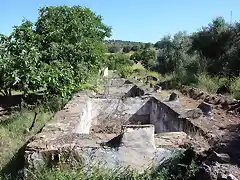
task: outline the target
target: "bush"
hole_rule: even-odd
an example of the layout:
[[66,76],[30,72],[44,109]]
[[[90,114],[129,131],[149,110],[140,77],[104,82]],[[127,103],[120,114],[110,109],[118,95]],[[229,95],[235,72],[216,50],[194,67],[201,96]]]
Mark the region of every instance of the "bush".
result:
[[235,99],[240,100],[240,77],[236,77],[238,78],[235,78],[232,82],[230,86],[230,89],[232,94]]
[[115,46],[111,46],[108,48],[108,52],[111,53],[117,53],[121,51],[121,50],[120,46],[114,45]]
[[153,50],[139,50],[141,51],[134,52],[130,57],[130,59],[134,61],[135,63],[140,62],[141,62],[144,67],[148,69],[153,68],[155,66],[156,58],[156,52]]
[[124,54],[120,53],[118,54],[112,54],[107,57],[106,66],[111,70],[116,70],[120,67],[124,65],[129,65],[129,66],[133,65],[133,61],[128,58],[130,57]]
[[133,74],[133,70],[132,66],[125,65],[123,66],[122,66],[117,69],[120,74],[123,78],[128,78]]
[[131,47],[130,46],[127,46],[123,47],[123,52],[125,53],[129,53],[131,51]]
[[149,49],[153,46],[152,43],[146,43],[144,47],[144,49]]
[[133,51],[137,51],[141,48],[139,46],[135,45],[130,49]]
[[152,71],[150,71],[147,73],[147,77],[148,76],[154,77],[159,80],[160,78],[160,74],[156,72]]
[[211,75],[204,74],[202,74],[198,76],[198,80],[197,87],[211,93],[216,93],[218,88],[219,88],[219,85],[217,79],[210,76]]
[[147,73],[147,70],[144,68],[145,67],[140,64],[134,64],[132,68],[133,68],[133,72],[140,76],[141,77],[145,77]]

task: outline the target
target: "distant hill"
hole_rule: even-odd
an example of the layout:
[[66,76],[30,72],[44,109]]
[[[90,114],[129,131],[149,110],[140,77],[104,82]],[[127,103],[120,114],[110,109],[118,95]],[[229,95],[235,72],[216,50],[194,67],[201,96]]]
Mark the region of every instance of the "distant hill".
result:
[[143,49],[145,48],[149,49],[149,48],[154,46],[154,44],[149,42],[150,43],[138,42],[131,41],[115,40],[105,40],[106,45],[108,46],[109,52],[117,52],[121,51],[125,48],[129,48],[131,50],[135,51],[139,49]]

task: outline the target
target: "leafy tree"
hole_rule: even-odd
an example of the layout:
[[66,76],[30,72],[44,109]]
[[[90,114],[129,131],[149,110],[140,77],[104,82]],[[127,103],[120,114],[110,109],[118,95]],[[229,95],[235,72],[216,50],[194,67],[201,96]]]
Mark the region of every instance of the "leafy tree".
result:
[[117,53],[121,51],[121,50],[120,46],[115,45],[113,46],[108,47],[108,52],[111,53]]
[[129,53],[131,51],[131,47],[129,46],[124,46],[123,49],[124,54],[125,53]]
[[33,32],[31,28],[32,27],[32,23],[28,21],[24,21],[22,25],[14,28],[14,30],[9,37],[1,36],[1,52],[2,56],[0,61],[1,65],[0,71],[1,75],[1,83],[0,88],[5,92],[4,95],[11,95],[11,89],[19,90],[18,89],[22,90],[26,94],[30,90],[34,91],[39,89],[41,86],[41,76],[40,78],[41,70],[41,62],[39,61],[40,55],[38,49],[35,45],[35,40]]
[[131,50],[133,51],[137,51],[141,48],[137,45],[134,45]]
[[151,68],[155,65],[156,57],[156,52],[153,50],[139,50],[141,51],[134,52],[130,57],[130,59],[134,61],[136,63],[140,61],[146,69],[147,68]]
[[96,72],[104,63],[105,55],[105,46],[103,42],[105,37],[110,37],[110,28],[102,23],[102,17],[94,14],[90,9],[77,6],[70,7],[66,6],[59,6],[55,7],[49,6],[51,7],[45,7],[40,9],[40,15],[36,23],[36,32],[40,37],[39,41],[40,46],[40,50],[42,54],[41,60],[48,63],[55,60],[60,61],[69,62],[70,66],[73,67],[74,75],[76,83],[81,83],[85,82],[87,78],[92,72],[92,71]]
[[71,95],[71,92],[78,86],[75,84],[74,77],[74,73],[73,69],[70,65],[70,63],[63,62],[57,61],[53,61],[49,64],[45,63],[43,68],[42,70],[43,74],[42,75],[42,79],[45,84],[43,85],[48,89],[48,93],[53,94],[57,94],[63,96],[61,97],[65,97]]
[[129,66],[133,65],[133,61],[130,59],[128,55],[122,54],[118,53],[120,54],[112,54],[108,56],[106,65],[107,65],[109,69],[115,70],[119,68],[120,67],[125,66]]
[[174,61],[173,57],[174,51],[174,46],[170,36],[166,37],[166,36],[160,41],[159,41],[154,45],[159,48],[159,51],[157,59],[158,65],[158,72],[163,73],[161,74],[169,73],[174,71]]
[[137,45],[139,48],[140,49],[144,49],[145,45],[145,43],[140,43]]
[[141,59],[141,51],[136,51],[138,52],[134,52],[130,57],[130,60],[134,61],[136,63],[140,61]]
[[155,48],[162,49],[167,46],[171,44],[170,41],[171,43],[171,36],[169,35],[165,36],[164,36],[161,40],[156,42],[154,45]]
[[218,74],[222,74],[224,73],[224,69],[227,65],[227,61],[225,61],[223,57],[229,48],[228,43],[229,45],[229,39],[231,39],[231,31],[229,31],[230,27],[229,24],[227,24],[223,18],[219,17],[215,19],[214,19],[212,23],[207,26],[209,27],[203,27],[199,32],[195,33],[192,37],[193,42],[192,45],[192,49],[195,50],[199,51],[202,55],[208,59],[207,63],[208,71],[209,73],[217,75]]
[[98,71],[105,63],[105,56],[106,48],[104,43],[104,38],[110,35],[110,28],[102,23],[102,17],[96,15],[87,8],[83,8],[79,6],[67,7],[69,6],[45,7],[40,9],[38,21],[35,24],[26,20],[19,26],[15,26],[13,31],[9,37],[4,36],[0,36],[0,89],[3,95],[9,95],[12,89],[23,90],[26,94],[30,90],[35,91],[41,88],[47,89],[47,92],[57,94],[64,96],[70,94],[72,90],[80,84],[85,82],[92,75]]
[[155,64],[156,60],[156,54],[154,50],[143,50],[140,55],[141,57],[141,62],[144,67],[148,69],[153,68]]
[[152,46],[152,44],[150,43],[146,43],[144,47],[144,49],[150,49]]

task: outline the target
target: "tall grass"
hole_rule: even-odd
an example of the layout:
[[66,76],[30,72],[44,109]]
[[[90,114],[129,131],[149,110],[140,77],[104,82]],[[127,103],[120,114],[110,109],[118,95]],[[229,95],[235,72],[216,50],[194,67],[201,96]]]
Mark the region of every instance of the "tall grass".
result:
[[175,180],[176,179],[183,180],[181,179],[188,180],[194,177],[196,170],[196,166],[195,161],[191,161],[190,165],[180,164],[185,161],[186,157],[190,159],[192,157],[187,157],[185,153],[174,153],[173,156],[160,166],[157,168],[151,168],[147,169],[143,172],[140,172],[126,168],[121,167],[113,169],[107,169],[102,166],[93,166],[89,169],[83,166],[82,163],[79,163],[79,166],[74,168],[69,166],[68,168],[47,168],[39,170],[33,173],[30,173],[31,179],[38,180],[49,180],[56,179],[67,180],[69,179],[82,180],[86,179],[91,180]]
[[153,71],[149,71],[148,70],[147,75],[155,78],[159,80],[161,76],[160,75],[159,73]]
[[238,100],[240,100],[240,77],[236,77],[232,82],[230,86],[231,92],[234,98]]
[[240,100],[240,77],[231,78],[227,77],[210,76],[210,75],[204,73],[192,76],[188,76],[187,74],[183,73],[175,73],[175,72],[171,74],[166,76],[167,77],[161,77],[161,80],[165,81],[169,81],[176,82],[176,89],[178,85],[184,85],[193,86],[198,88],[202,90],[213,94],[217,93],[217,90],[222,87],[224,86],[230,90],[231,96],[238,100]]
[[[0,119],[0,169],[0,179],[14,179],[22,172],[18,172],[24,163],[23,156],[24,150],[23,148],[28,140],[38,132],[44,125],[48,121],[53,117],[54,113],[63,107],[67,100],[65,99],[61,99],[57,97],[53,97],[43,104],[25,108],[20,111],[13,111],[8,117]],[[30,126],[31,127],[36,111],[37,113],[36,121],[33,128],[29,131]]]
[[217,79],[205,74],[200,74],[198,77],[197,88],[198,86],[198,88],[211,93],[216,93],[218,88],[220,87],[220,85],[217,80]]
[[27,129],[31,126],[34,116],[34,112],[29,110],[24,110],[21,112],[16,112],[3,122],[1,122],[0,127],[0,137],[1,141],[0,148],[0,168],[2,169],[14,155],[20,147],[24,145],[24,143],[42,127],[50,118],[53,114],[52,112],[46,111],[48,112],[41,111],[38,113],[36,123],[34,127],[31,132],[27,133]]

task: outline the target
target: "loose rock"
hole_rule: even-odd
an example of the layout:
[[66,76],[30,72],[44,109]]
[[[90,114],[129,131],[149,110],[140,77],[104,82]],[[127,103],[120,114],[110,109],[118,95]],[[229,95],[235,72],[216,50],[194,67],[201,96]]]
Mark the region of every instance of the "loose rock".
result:
[[230,161],[231,160],[229,155],[227,154],[213,152],[211,156],[211,159],[214,161],[221,163],[229,163]]
[[174,92],[172,92],[169,98],[169,101],[179,101],[179,95]]
[[205,102],[203,102],[197,107],[202,110],[203,114],[207,116],[211,116],[212,114],[212,106],[209,104]]
[[203,113],[201,109],[197,108],[195,109],[187,110],[184,115],[184,117],[189,118],[195,119],[198,118],[203,115]]
[[157,92],[161,92],[162,88],[161,86],[157,85],[154,86],[154,91]]
[[211,167],[205,164],[202,164],[199,168],[199,170],[196,175],[196,179],[199,180],[212,180],[211,175]]
[[238,177],[237,179],[234,175],[230,174],[227,176],[227,180],[238,180]]

